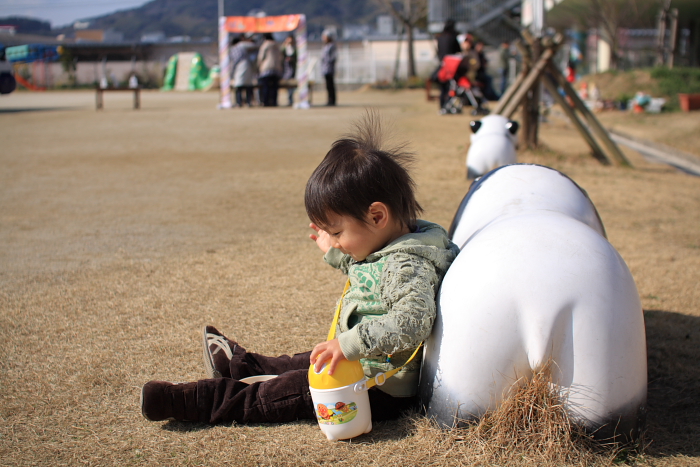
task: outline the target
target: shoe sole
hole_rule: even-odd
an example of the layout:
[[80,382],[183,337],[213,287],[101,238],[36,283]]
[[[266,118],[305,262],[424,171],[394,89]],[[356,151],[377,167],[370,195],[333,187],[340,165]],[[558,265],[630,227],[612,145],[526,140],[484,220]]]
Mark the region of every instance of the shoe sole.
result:
[[206,374],[209,379],[217,379],[222,378],[222,374],[214,367],[213,360],[209,346],[207,335],[206,326],[202,327],[202,337],[203,357],[205,369]]

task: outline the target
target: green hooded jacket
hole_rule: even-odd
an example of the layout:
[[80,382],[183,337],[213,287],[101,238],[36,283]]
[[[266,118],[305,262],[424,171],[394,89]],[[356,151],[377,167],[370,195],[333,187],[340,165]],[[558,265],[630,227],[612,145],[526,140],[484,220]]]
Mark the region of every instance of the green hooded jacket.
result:
[[[429,336],[436,316],[436,295],[444,275],[459,251],[458,247],[448,239],[446,231],[440,225],[419,220],[415,231],[397,239],[380,250],[371,254],[363,261],[358,262],[332,247],[323,258],[327,263],[348,275],[351,285],[343,300],[338,327],[336,331],[342,351],[349,360],[361,360],[365,375],[370,378],[381,372],[385,373],[404,364],[419,344]],[[422,357],[420,352],[411,363],[379,388],[395,397],[407,397],[416,395]]]

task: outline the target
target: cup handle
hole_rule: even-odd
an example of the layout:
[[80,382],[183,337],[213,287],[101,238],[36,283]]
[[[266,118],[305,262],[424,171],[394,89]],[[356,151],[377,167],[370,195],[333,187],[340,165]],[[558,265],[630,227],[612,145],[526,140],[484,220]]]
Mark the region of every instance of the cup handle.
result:
[[367,385],[367,379],[363,379],[363,380],[355,384],[353,390],[357,393],[368,390]]

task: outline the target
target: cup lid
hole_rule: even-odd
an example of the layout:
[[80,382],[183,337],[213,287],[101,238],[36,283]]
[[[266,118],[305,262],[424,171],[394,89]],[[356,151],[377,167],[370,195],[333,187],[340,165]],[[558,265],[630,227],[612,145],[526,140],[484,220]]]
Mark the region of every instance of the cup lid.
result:
[[328,375],[328,364],[324,364],[320,372],[316,372],[312,363],[309,369],[308,376],[310,386],[315,389],[334,389],[347,386],[356,383],[364,378],[364,374],[362,366],[359,361],[353,361],[343,360],[337,366],[333,375]]

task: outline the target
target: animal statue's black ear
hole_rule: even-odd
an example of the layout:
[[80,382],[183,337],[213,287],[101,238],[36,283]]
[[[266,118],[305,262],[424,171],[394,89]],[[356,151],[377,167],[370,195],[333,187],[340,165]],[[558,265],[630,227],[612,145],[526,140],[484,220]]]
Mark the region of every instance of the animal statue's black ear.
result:
[[519,128],[519,124],[515,121],[510,120],[506,123],[505,127],[511,134],[515,135]]
[[481,126],[482,122],[480,121],[471,121],[470,124],[471,129],[473,133],[476,133],[479,129]]

